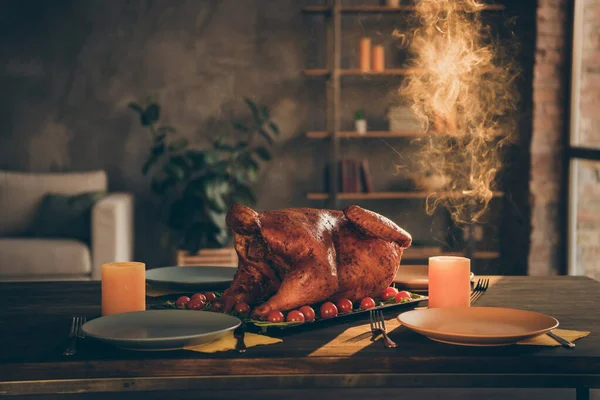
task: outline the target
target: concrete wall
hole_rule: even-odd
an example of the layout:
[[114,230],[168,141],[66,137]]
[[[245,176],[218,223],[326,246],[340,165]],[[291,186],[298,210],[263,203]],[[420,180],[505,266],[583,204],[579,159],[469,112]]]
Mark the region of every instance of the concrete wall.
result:
[[[325,53],[323,17],[303,15],[302,7],[316,2],[293,0],[61,0],[51,1],[17,0],[3,2],[0,14],[0,88],[0,168],[31,171],[59,171],[104,169],[109,173],[111,190],[136,193],[136,257],[154,267],[172,262],[170,252],[159,247],[160,231],[147,179],[140,172],[150,144],[149,137],[126,104],[150,94],[164,106],[164,120],[174,126],[196,146],[203,146],[212,135],[230,133],[230,120],[247,116],[241,97],[248,96],[269,106],[283,133],[276,147],[275,158],[261,172],[258,210],[299,206],[321,207],[324,203],[305,200],[305,192],[322,190],[322,169],[328,156],[326,143],[304,139],[303,131],[324,129],[325,83],[323,79],[304,77],[301,72],[306,67],[324,67]],[[343,86],[344,127],[351,128],[354,109],[365,108],[371,126],[385,130],[384,109],[395,98],[400,79],[363,80],[348,77]],[[377,141],[348,141],[343,144],[343,154],[369,158],[377,190],[396,190],[401,183],[394,166],[409,158],[412,150],[409,140]],[[373,36],[375,41],[386,44],[389,67],[403,59],[390,34],[403,21],[402,16],[344,16],[344,67],[355,66],[355,43],[364,33]],[[426,217],[422,200],[409,201],[367,202],[361,204],[391,217],[421,241],[445,241],[444,213]],[[499,230],[521,230],[528,225],[527,202],[518,200],[495,206],[509,211],[501,228],[490,226],[487,247],[496,246]],[[513,151],[515,179],[509,180],[516,193],[526,190],[527,146],[517,146]],[[528,243],[486,272],[524,272]],[[534,8],[514,2],[518,14]],[[529,137],[526,124],[522,126],[524,138]],[[505,247],[512,250],[510,239]]]

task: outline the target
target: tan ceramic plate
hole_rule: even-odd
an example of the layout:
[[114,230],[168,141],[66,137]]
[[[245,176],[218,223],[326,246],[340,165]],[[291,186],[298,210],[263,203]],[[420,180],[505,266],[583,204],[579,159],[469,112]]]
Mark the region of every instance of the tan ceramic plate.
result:
[[[393,282],[395,283],[398,288],[415,291],[428,291],[428,265],[401,265],[398,270]],[[471,272],[471,280],[474,280],[474,274]]]
[[399,315],[398,319],[404,326],[433,340],[451,344],[470,346],[498,346],[514,344],[522,340],[543,334],[557,327],[559,323],[555,318],[535,312],[504,308],[484,307],[462,307],[460,308],[438,308],[409,311]]

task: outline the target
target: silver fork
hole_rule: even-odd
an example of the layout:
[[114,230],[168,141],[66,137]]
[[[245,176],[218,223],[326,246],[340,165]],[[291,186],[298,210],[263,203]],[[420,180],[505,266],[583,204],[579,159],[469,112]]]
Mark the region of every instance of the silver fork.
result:
[[476,284],[474,289],[470,297],[470,304],[472,304],[476,302],[483,294],[489,287],[489,279],[479,279]]
[[73,317],[71,328],[69,334],[69,338],[71,338],[71,342],[67,349],[62,354],[66,356],[71,356],[76,354],[76,342],[78,338],[83,338],[85,335],[82,330],[82,326],[86,321],[86,317]]
[[383,341],[386,348],[392,348],[397,347],[397,344],[390,339],[387,334],[385,326],[385,322],[382,310],[370,310],[370,323],[372,334],[371,340],[374,341],[376,337],[380,334],[383,336]]

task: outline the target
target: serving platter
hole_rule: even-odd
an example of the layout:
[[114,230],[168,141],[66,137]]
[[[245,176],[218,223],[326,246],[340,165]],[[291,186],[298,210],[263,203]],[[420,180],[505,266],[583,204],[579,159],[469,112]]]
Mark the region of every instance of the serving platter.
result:
[[[313,322],[306,322],[302,323],[292,322],[284,322],[276,323],[265,321],[249,320],[250,323],[264,332],[270,329],[285,329],[311,325],[317,327],[330,325],[329,324],[345,322],[357,318],[364,318],[372,310],[381,310],[385,311],[394,309],[398,311],[402,309],[406,311],[411,310],[418,306],[421,302],[426,301],[429,297],[411,293],[415,297],[401,303],[390,302],[376,301],[376,307],[365,310],[356,307],[352,312],[339,314],[331,318],[321,318],[317,316]],[[319,308],[317,304],[314,308],[317,313]]]
[[[387,301],[375,300],[376,306],[370,309],[362,309],[355,307],[352,312],[344,313],[338,313],[336,317],[324,318],[319,317],[319,309],[322,303],[311,305],[315,311],[315,320],[310,322],[274,322],[255,320],[251,319],[248,315],[244,315],[233,313],[232,315],[240,319],[245,324],[246,328],[253,328],[256,330],[264,332],[276,329],[278,330],[303,327],[316,327],[327,326],[336,323],[346,322],[355,318],[364,318],[369,311],[382,309],[383,311],[394,310],[402,310],[407,311],[415,308],[422,302],[428,300],[427,296],[414,293],[410,293],[411,297],[397,303],[392,299]],[[187,311],[191,313],[196,312],[193,310],[186,310],[184,306],[177,306],[175,301],[169,300],[153,307],[156,309],[175,309]],[[209,312],[212,307],[212,303],[206,303],[204,310]],[[219,298],[223,294],[218,292],[212,292]]]

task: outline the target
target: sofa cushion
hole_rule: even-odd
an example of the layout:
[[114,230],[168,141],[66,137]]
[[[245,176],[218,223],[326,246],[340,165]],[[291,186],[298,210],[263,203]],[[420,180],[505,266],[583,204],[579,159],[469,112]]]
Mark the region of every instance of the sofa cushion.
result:
[[107,190],[107,178],[104,171],[99,171],[78,173],[46,173],[42,174],[0,171],[0,236],[10,236],[15,237],[29,234],[38,209],[43,199],[47,194],[52,193],[67,195],[73,195],[82,193]]
[[51,194],[45,196],[37,213],[32,229],[32,235],[41,238],[50,238],[75,239],[83,242],[89,246],[91,243],[91,232],[92,234],[91,221],[92,209],[95,204],[105,196],[105,192],[90,192],[71,196]]
[[89,248],[84,243],[75,240],[61,239],[46,240],[42,239],[20,238],[0,238],[0,279],[14,277],[34,277],[39,275],[48,276],[68,276],[86,274],[91,274],[91,260]]

